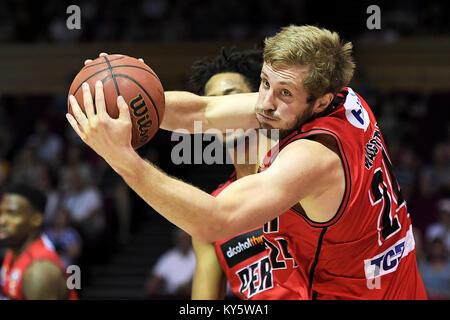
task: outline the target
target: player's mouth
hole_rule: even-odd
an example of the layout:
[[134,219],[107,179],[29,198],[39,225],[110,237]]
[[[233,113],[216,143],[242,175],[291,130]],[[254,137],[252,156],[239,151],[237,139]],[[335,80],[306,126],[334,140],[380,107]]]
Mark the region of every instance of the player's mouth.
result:
[[259,121],[270,122],[276,121],[279,120],[274,118],[268,117],[260,113],[257,113],[256,115]]

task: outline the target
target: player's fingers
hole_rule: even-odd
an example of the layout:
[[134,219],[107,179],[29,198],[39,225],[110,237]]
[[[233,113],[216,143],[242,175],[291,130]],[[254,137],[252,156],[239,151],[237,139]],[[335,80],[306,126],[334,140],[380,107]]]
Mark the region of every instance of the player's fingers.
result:
[[104,117],[107,116],[105,99],[104,94],[102,81],[98,80],[95,85],[95,104],[97,112],[97,113],[100,117]]
[[129,109],[127,104],[122,96],[119,96],[117,99],[117,104],[119,111],[119,119],[126,120],[127,122],[131,122],[131,119]]
[[92,119],[95,115],[95,111],[92,97],[89,85],[86,82],[82,84],[83,97],[83,101],[86,114],[88,119]]
[[67,113],[66,116],[67,120],[74,130],[83,141],[85,140],[86,136],[82,131],[74,117],[71,114]]
[[144,62],[143,58],[139,58],[138,60],[144,63]]
[[88,121],[85,115],[81,109],[76,99],[73,95],[69,95],[69,100],[74,117],[76,121],[80,127],[83,131],[85,133],[88,125]]
[[[84,61],[84,65],[86,65],[94,60],[90,59],[87,59]],[[99,55],[99,57],[102,57],[108,55],[107,53],[103,52],[102,51]]]

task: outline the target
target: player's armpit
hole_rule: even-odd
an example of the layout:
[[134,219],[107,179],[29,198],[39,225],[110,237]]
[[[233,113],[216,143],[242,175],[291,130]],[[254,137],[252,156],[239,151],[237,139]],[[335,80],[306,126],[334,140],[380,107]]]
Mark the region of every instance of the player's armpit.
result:
[[[224,132],[228,129],[235,129],[240,128],[244,129],[257,128],[258,126],[254,110],[257,98],[257,93],[239,94],[224,96],[205,97],[182,91],[167,91],[165,94],[165,113],[160,128],[171,131],[187,130],[192,134],[194,131],[194,122],[197,121],[201,124],[201,131],[203,132],[209,129],[216,129]],[[198,124],[196,129],[200,129]]]
[[196,266],[192,284],[192,294],[191,296],[192,300],[219,300],[224,298],[226,286],[226,279],[218,261],[214,246],[211,244],[202,242],[192,237],[193,246],[196,258]]
[[66,282],[66,278],[59,266],[51,261],[45,260],[40,260],[33,262],[26,270],[22,282],[22,291],[26,300],[58,300],[67,299],[69,293]]

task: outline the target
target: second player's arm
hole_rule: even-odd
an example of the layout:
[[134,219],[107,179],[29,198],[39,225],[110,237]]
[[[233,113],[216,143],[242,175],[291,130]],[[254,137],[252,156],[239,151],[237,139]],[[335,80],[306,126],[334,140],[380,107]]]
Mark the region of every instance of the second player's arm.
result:
[[218,300],[224,298],[226,287],[226,280],[225,275],[220,266],[213,244],[202,242],[192,237],[193,246],[196,257],[196,265],[192,285],[192,300]]
[[[257,98],[257,93],[243,94],[225,96],[217,97],[204,97],[183,91],[165,91],[165,114],[162,122],[160,128],[171,131],[175,131],[182,129],[194,132],[194,121],[201,121],[203,131],[214,128],[224,132],[228,129],[236,129],[240,128],[244,129],[257,128],[258,124],[255,116],[254,109]],[[98,55],[101,57],[108,54],[103,52]],[[85,65],[93,60],[87,59],[84,63]],[[144,61],[140,58],[139,60]]]
[[201,126],[203,132],[209,129],[217,129],[224,132],[228,129],[236,129],[240,128],[244,129],[257,128],[258,124],[254,110],[258,94],[254,93],[209,97],[199,96],[192,93],[181,91],[169,91],[165,93],[165,112],[160,128],[171,131],[175,131],[182,129],[194,132],[194,121],[201,121]]

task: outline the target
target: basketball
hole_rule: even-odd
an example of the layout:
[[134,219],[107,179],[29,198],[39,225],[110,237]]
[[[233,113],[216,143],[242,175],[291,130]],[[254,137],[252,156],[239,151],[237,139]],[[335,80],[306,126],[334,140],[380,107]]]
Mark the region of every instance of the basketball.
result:
[[[71,85],[69,91],[69,95],[74,95],[84,113],[85,111],[83,103],[82,84],[85,82],[89,84],[90,90],[93,97],[95,93],[95,84],[99,79],[103,83],[106,106],[106,110],[112,118],[117,119],[119,115],[119,111],[117,105],[117,97],[121,95],[129,107],[132,124],[132,145],[134,149],[137,149],[151,140],[156,133],[164,117],[165,103],[164,91],[161,83],[155,72],[143,62],[135,58],[124,55],[116,54],[102,56],[86,64],[76,76]],[[68,102],[68,112],[73,115],[70,104]]]

